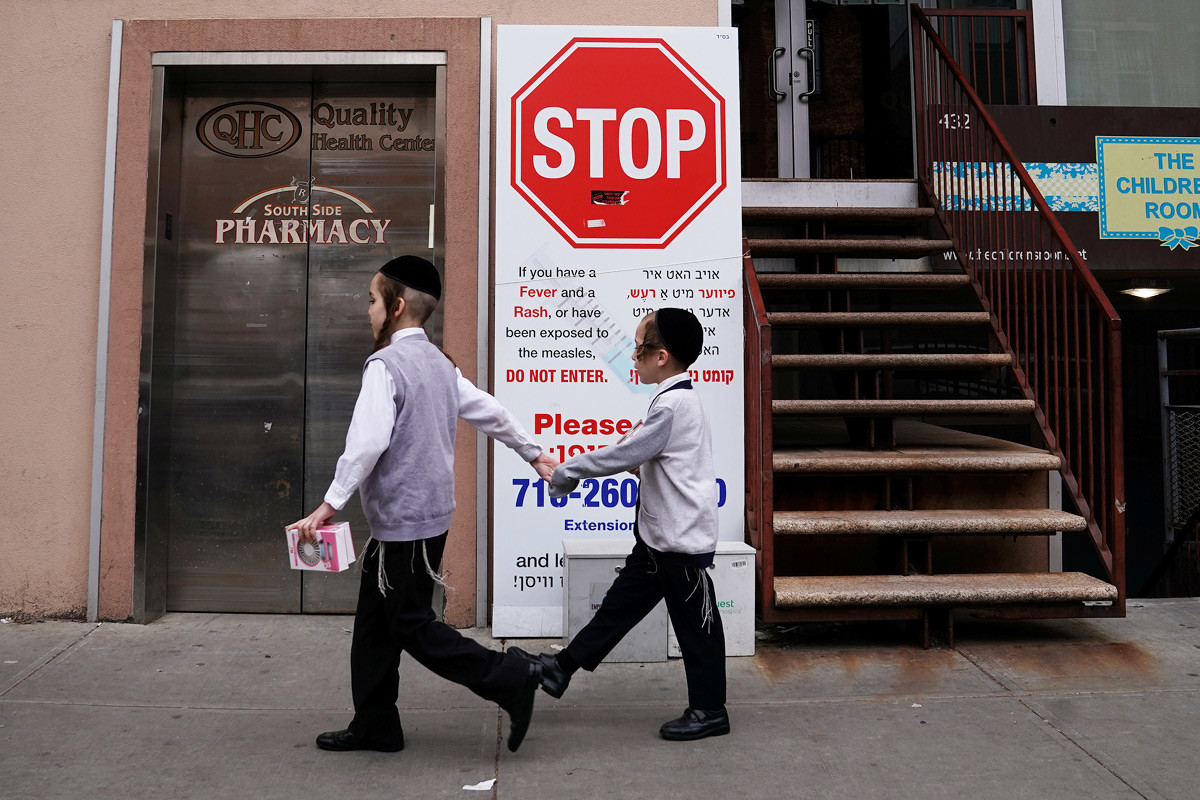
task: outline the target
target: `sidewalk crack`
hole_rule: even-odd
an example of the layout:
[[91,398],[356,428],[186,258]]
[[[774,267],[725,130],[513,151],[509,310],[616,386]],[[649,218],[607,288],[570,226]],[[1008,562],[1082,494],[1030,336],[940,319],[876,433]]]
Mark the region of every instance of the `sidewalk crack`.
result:
[[497,709],[497,720],[496,737],[494,751],[493,778],[494,779],[490,794],[491,800],[498,800],[498,794],[501,748],[503,741],[503,720],[504,714],[501,709]]
[[1086,746],[1071,732],[1066,728],[1057,724],[1048,713],[1034,706],[1030,700],[1024,699],[1018,699],[1019,703],[1034,714],[1054,732],[1079,750],[1095,763],[1144,800],[1162,800],[1162,796],[1147,787],[1139,788],[1109,765],[1110,758],[1098,749],[1094,752]]
[[78,647],[94,632],[104,623],[94,623],[91,627],[74,640],[64,645],[50,655],[37,660],[15,678],[12,683],[0,691],[0,699],[5,696],[39,671]]
[[1089,759],[1116,779],[1143,800],[1161,800],[1161,796],[1149,789],[1144,790],[1136,786],[1109,765],[1109,759],[1100,751],[1094,752],[1082,744],[1080,740],[1053,721],[1050,714],[1036,707],[1028,692],[1019,690],[986,668],[981,661],[960,647],[957,652],[982,674],[997,685],[1007,694],[1034,715],[1058,736],[1080,751]]

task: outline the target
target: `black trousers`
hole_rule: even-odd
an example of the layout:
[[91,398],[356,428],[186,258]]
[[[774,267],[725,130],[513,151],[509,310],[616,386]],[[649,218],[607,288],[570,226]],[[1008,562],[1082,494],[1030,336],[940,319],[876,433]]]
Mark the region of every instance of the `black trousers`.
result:
[[687,679],[689,707],[713,711],[722,708],[726,700],[725,640],[711,580],[705,569],[683,566],[654,555],[639,538],[620,573],[607,593],[594,617],[573,639],[563,651],[582,668],[592,672],[620,641],[665,597],[667,610],[680,645]]
[[369,541],[364,558],[351,648],[351,679],[355,716],[349,727],[356,733],[368,737],[388,737],[401,731],[397,704],[399,684],[399,667],[402,652],[408,652],[416,661],[443,678],[464,686],[479,696],[507,708],[514,701],[526,681],[528,666],[521,658],[490,650],[437,620],[432,609],[434,582],[426,570],[425,553],[433,570],[439,570],[447,534],[421,541],[383,543],[383,570],[389,587],[382,595],[379,586],[380,542]]

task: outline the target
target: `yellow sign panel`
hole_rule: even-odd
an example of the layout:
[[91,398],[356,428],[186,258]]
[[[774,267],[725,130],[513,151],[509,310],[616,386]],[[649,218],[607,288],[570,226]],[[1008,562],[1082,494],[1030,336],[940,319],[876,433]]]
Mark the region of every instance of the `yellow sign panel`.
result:
[[1154,238],[1168,244],[1169,239],[1194,240],[1200,219],[1200,138],[1158,137],[1102,137],[1096,137],[1098,169],[1100,238]]

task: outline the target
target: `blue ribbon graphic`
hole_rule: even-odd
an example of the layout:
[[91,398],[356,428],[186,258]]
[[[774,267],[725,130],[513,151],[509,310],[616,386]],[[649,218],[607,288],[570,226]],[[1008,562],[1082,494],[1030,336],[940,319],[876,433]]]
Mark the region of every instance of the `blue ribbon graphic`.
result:
[[1172,250],[1180,246],[1186,251],[1195,246],[1200,245],[1200,230],[1195,225],[1180,229],[1174,229],[1164,226],[1159,228],[1159,237],[1162,245]]

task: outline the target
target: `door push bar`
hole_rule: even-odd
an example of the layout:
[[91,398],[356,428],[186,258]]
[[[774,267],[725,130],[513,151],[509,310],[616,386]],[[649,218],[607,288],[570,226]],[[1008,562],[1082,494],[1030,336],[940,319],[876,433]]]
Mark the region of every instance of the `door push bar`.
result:
[[[817,93],[816,78],[815,52],[812,47],[802,47],[797,50],[798,57],[805,59],[807,66],[806,76],[808,89],[796,95],[799,102]],[[787,97],[787,93],[779,90],[777,85],[776,74],[777,62],[780,56],[786,54],[786,48],[776,47],[768,59],[768,95],[775,102],[783,101]],[[800,73],[796,73],[797,78]]]
[[768,60],[768,93],[770,98],[777,103],[787,98],[787,94],[778,90],[776,79],[776,63],[779,57],[787,52],[786,48],[780,47],[776,47]]
[[813,95],[817,92],[816,79],[816,56],[812,47],[803,47],[798,49],[797,54],[800,58],[804,58],[807,63],[807,77],[808,89],[797,96],[797,100],[801,101]]

